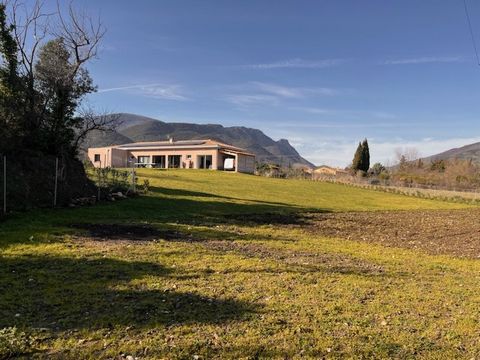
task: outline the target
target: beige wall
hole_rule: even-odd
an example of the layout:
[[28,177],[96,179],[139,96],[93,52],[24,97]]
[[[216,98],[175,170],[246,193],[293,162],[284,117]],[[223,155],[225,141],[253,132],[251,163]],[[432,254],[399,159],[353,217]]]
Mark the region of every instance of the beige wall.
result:
[[[105,147],[103,148],[92,148],[88,149],[88,157],[89,159],[95,167],[127,167],[127,151],[110,147]],[[95,162],[95,156],[96,154],[100,155],[100,161]]]
[[[89,159],[95,167],[106,167],[111,166],[111,159],[110,155],[111,147],[106,147],[104,148],[89,148],[88,151],[88,157]],[[96,154],[100,155],[100,161],[95,162],[95,156]]]
[[315,169],[314,172],[316,174],[322,174],[335,175],[337,171],[336,169],[332,168],[323,167],[321,168]]
[[254,173],[255,169],[255,157],[242,154],[237,154],[237,162],[236,167],[238,172],[247,173]]
[[112,148],[112,153],[111,151],[112,159],[111,166],[114,167],[127,167],[128,165],[127,161],[128,157],[128,153],[127,151],[114,148]]

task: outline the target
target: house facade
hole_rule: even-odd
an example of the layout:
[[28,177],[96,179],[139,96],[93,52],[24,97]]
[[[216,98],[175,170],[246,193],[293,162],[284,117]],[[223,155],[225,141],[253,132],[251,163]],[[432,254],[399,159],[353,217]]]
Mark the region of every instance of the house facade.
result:
[[255,173],[255,155],[250,153],[243,149],[211,140],[199,140],[171,141],[141,142],[105,147],[88,149],[88,157],[95,167],[101,168],[108,167],[120,168],[131,167],[138,167],[161,168],[166,169],[175,168],[225,170],[246,173]]
[[340,168],[336,168],[324,165],[318,167],[313,170],[313,176],[315,177],[330,176],[334,177],[339,176],[343,176],[348,175],[348,171],[345,170]]

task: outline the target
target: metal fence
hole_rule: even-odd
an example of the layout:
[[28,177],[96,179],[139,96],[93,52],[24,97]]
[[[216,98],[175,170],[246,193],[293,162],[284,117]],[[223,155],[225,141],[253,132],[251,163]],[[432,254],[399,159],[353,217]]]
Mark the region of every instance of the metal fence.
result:
[[40,160],[32,158],[31,163],[25,163],[25,158],[17,159],[12,155],[0,155],[1,166],[0,167],[1,189],[1,213],[4,215],[13,210],[22,209],[26,209],[37,206],[44,207],[56,207],[58,203],[59,193],[62,184],[61,173],[59,158],[48,157]]

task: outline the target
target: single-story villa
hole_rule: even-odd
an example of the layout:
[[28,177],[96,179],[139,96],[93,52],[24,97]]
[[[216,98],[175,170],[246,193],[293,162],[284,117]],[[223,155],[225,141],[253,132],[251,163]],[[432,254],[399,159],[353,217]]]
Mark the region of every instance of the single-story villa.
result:
[[323,165],[318,167],[313,170],[313,175],[316,176],[331,176],[348,175],[348,171],[344,170],[345,169],[331,167],[326,165]]
[[198,140],[176,141],[170,139],[169,141],[141,142],[105,147],[88,149],[88,157],[95,167],[100,168],[111,167],[115,168],[130,167],[175,168],[210,169],[215,170],[226,170],[245,173],[255,173],[255,155],[243,149],[211,140]]

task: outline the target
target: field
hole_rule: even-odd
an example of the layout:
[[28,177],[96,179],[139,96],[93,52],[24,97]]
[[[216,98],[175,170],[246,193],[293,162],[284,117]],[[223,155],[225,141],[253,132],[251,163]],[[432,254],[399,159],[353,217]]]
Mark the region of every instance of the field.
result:
[[0,223],[0,330],[0,357],[17,356],[54,359],[120,359],[130,357],[141,359],[280,358],[479,358],[480,264],[476,259],[480,254],[478,217],[480,210],[470,205],[429,200],[327,183],[263,178],[238,174],[193,170],[164,171],[142,170],[139,175],[149,179],[152,189],[148,196],[74,209],[42,210],[15,215]]

